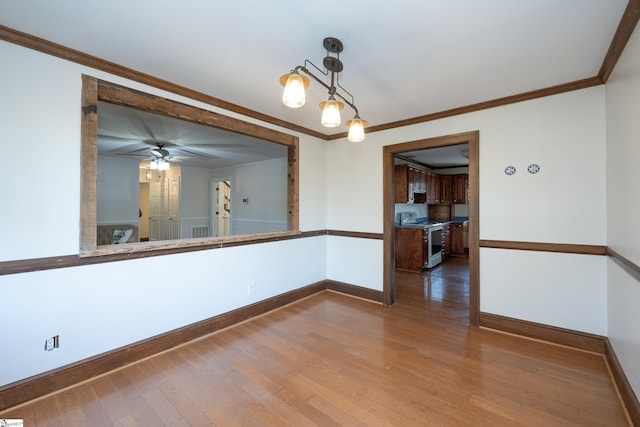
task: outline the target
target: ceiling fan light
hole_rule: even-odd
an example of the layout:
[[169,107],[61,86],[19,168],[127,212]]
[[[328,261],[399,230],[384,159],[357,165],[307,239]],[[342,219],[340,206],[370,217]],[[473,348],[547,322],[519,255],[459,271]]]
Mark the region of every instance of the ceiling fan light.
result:
[[157,170],[158,168],[158,162],[156,160],[152,160],[151,162],[150,160],[150,169],[153,170]]
[[294,72],[281,76],[280,81],[284,88],[282,100],[285,105],[291,108],[298,108],[303,106],[306,100],[305,95],[305,89],[309,86],[310,82],[308,78],[297,73]]
[[164,162],[159,162],[158,166],[158,170],[165,171],[170,169],[170,167],[169,162],[163,161]]
[[151,150],[151,153],[155,156],[159,158],[163,158],[169,155],[169,153],[167,150],[160,147],[159,147]]
[[365,135],[364,128],[368,125],[368,121],[362,120],[357,114],[352,120],[348,120],[346,123],[349,129],[348,134],[348,140],[352,142],[360,142],[365,139]]
[[332,97],[325,101],[320,103],[320,107],[323,111],[321,120],[321,124],[326,127],[330,127],[330,128],[339,126],[341,123],[340,110],[344,109],[344,103],[337,101]]

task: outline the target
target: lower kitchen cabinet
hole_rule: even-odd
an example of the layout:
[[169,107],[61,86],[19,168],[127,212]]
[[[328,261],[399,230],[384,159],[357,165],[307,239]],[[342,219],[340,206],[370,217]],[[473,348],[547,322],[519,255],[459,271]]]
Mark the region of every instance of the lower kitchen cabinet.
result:
[[395,254],[396,268],[411,270],[421,270],[424,265],[426,255],[424,245],[423,232],[423,228],[409,228],[397,227],[395,230]]
[[450,227],[451,254],[453,256],[459,256],[465,254],[464,245],[464,231],[462,223],[452,223]]
[[442,257],[443,262],[450,256],[451,252],[451,239],[450,230],[451,224],[447,223],[443,224],[442,237],[442,244],[443,248]]

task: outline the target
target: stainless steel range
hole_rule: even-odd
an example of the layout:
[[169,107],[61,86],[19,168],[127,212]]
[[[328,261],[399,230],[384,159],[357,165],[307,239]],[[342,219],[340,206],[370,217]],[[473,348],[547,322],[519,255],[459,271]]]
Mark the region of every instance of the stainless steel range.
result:
[[423,228],[424,254],[424,264],[423,268],[432,268],[441,263],[442,259],[443,248],[442,233],[443,227],[442,223],[435,221],[420,222],[416,217],[416,212],[403,212],[398,214],[397,218],[400,225]]
[[425,256],[424,268],[432,268],[441,263],[442,261],[443,244],[442,239],[442,233],[443,227],[442,223],[433,222],[425,224],[423,232]]

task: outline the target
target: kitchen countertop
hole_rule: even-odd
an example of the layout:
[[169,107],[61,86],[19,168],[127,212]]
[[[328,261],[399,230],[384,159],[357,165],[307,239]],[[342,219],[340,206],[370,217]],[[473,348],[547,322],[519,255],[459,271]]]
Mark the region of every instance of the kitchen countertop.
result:
[[[427,221],[423,222],[409,223],[401,224],[395,223],[395,227],[406,228],[424,228],[426,224],[427,226]],[[468,221],[468,218],[464,217],[457,217],[453,220],[445,221],[437,221],[443,225],[447,224],[458,223],[462,224],[466,221]]]

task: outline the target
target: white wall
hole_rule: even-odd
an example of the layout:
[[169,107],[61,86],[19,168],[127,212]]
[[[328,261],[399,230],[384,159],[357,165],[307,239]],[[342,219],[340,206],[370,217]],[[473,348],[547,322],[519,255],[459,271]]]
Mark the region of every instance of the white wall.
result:
[[231,228],[232,234],[245,234],[278,231],[287,231],[287,222],[287,157],[272,160],[233,166],[233,178],[231,182]]
[[606,335],[606,257],[591,255],[576,255],[559,253],[481,248],[480,253],[481,264],[480,273],[481,290],[480,294],[482,311],[519,319],[602,335]]
[[[0,386],[176,328],[322,280],[326,279],[326,236],[163,256],[88,266],[0,276],[0,297],[3,315],[0,330],[0,341],[5,349],[0,355]],[[81,75],[85,73],[139,90],[236,117],[217,108],[0,41],[0,91],[2,98],[0,104],[3,154],[10,158],[0,169],[0,177],[5,183],[0,225],[0,261],[79,254],[80,194],[80,119]],[[313,195],[300,197],[300,225],[311,229],[325,229],[324,196],[326,192],[324,142],[300,134],[300,165],[309,169],[300,171],[300,193]],[[61,347],[51,352],[43,352],[44,339],[60,335]],[[248,283],[255,282],[256,294],[248,295]],[[255,119],[243,118],[257,124]]]
[[122,223],[137,224],[139,219],[139,161],[128,159],[120,159],[112,157],[99,156],[97,162],[97,183],[96,219],[98,224],[113,224]]
[[181,166],[181,172],[180,217],[197,218],[208,217],[212,214],[210,212],[211,206],[211,193],[212,195],[211,182],[212,172],[207,169]]
[[[608,246],[635,264],[640,266],[640,226],[638,221],[640,209],[640,143],[640,31],[636,28],[606,86],[607,154],[607,220]],[[610,261],[608,267],[608,335],[617,356],[636,395],[640,396],[640,335],[637,330],[640,323],[640,283],[619,266],[616,262]]]
[[[480,238],[605,245],[605,87],[597,87],[368,135],[363,144],[337,140],[326,142],[300,135],[300,230],[331,229],[381,233],[383,225],[382,182],[382,147],[390,144],[474,130],[480,130]],[[0,341],[9,348],[20,348],[20,353],[2,355],[1,385],[144,338],[327,278],[378,290],[382,289],[382,241],[330,236],[164,256],[83,267],[1,276],[3,318]],[[239,115],[0,41],[0,93],[12,102],[0,102],[3,137],[3,151],[8,158],[28,160],[8,162],[0,170],[0,177],[11,184],[5,190],[6,205],[2,208],[0,261],[77,254],[79,229],[80,137],[80,103],[82,73],[235,117]],[[606,262],[585,262],[585,256],[578,255],[482,250],[480,256],[480,271],[496,271],[496,277],[481,280],[481,310],[599,334],[607,329],[604,277]],[[619,137],[621,154],[638,157],[628,137],[633,132],[618,124]],[[636,298],[634,291],[627,291],[628,283],[612,286],[611,275],[608,299]],[[617,346],[629,336],[610,314],[608,330]],[[58,333],[63,347],[47,354],[42,349],[44,339]],[[594,276],[583,281],[570,280],[574,271],[585,268]],[[541,173],[533,176],[524,172],[529,163],[540,163]],[[509,178],[502,172],[507,164],[516,166],[519,173]],[[52,163],[57,165],[55,179],[43,180]],[[258,292],[253,296],[246,293],[248,282],[255,281]],[[614,244],[631,247],[631,238],[621,236]],[[528,295],[535,303],[521,304],[521,295]],[[626,206],[638,208],[631,192]],[[621,351],[623,359],[635,355],[632,351]],[[621,235],[616,226],[608,225],[613,235]],[[627,250],[627,255],[637,263],[640,258]],[[573,316],[567,317],[564,308],[572,307]],[[35,106],[48,114],[34,114]]]
[[5,184],[3,194],[3,206],[0,210],[0,233],[3,239],[0,248],[0,261],[73,254],[78,252],[79,240],[80,158],[80,114],[78,108],[81,97],[81,87],[79,67],[5,42],[0,41],[0,56],[3,64],[0,68],[0,91],[2,98],[0,105],[3,157],[12,161],[5,161],[0,169],[0,177]]
[[[0,356],[0,384],[5,384],[186,325],[255,302],[326,279],[326,236],[310,238],[138,259],[127,261],[12,275],[0,276],[0,288],[2,292],[2,326],[0,336],[6,350]],[[43,352],[44,339],[58,334],[60,338],[60,348],[50,352]],[[249,282],[255,282],[256,294],[248,295]]]
[[333,280],[381,291],[383,290],[383,240],[373,239],[350,238],[339,236],[327,236],[327,278]]
[[[480,239],[601,245],[606,244],[605,171],[605,130],[604,87],[600,86],[402,128],[369,134],[363,144],[336,140],[328,145],[328,200],[327,221],[329,228],[382,233],[382,146],[469,131],[479,130]],[[484,251],[480,252],[480,281],[481,311],[540,322],[544,324],[601,334],[606,331],[605,264],[601,258],[586,262],[583,255],[548,253],[542,258],[537,252]],[[337,257],[329,257],[328,271],[336,276],[347,275],[350,268]],[[593,277],[586,281],[572,279],[576,269],[588,264]],[[527,173],[527,166],[532,163],[540,164],[541,172],[535,175]],[[519,172],[512,176],[504,175],[504,168],[509,165],[515,165]],[[531,303],[521,304],[522,295],[529,295]],[[362,243],[374,248],[379,243],[371,241]],[[566,314],[567,306],[571,308],[571,317]],[[375,288],[377,282],[373,281],[368,286]],[[497,273],[488,280],[489,273]]]

